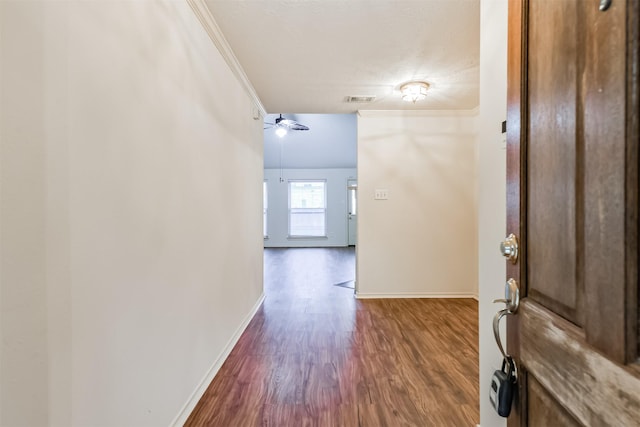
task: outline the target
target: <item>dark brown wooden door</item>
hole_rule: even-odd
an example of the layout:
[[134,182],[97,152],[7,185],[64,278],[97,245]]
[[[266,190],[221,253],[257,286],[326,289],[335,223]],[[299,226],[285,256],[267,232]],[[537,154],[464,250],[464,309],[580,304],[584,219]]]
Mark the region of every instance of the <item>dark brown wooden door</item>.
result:
[[612,0],[606,11],[600,11],[600,0],[509,0],[508,162],[508,231],[518,235],[521,253],[515,265],[508,261],[507,274],[520,284],[522,300],[517,314],[508,317],[508,352],[514,356],[518,367],[518,397],[508,425],[554,426],[558,425],[621,426],[640,426],[640,404],[638,254],[638,86],[639,0]]

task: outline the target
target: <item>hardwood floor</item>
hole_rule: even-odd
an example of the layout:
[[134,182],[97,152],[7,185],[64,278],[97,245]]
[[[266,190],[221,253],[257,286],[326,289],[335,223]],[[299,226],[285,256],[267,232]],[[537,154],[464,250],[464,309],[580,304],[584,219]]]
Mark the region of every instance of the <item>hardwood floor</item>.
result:
[[475,426],[479,421],[478,394],[478,346],[477,301],[464,299],[409,299],[355,300],[350,282],[354,277],[354,250],[349,248],[265,249],[265,301],[187,421],[186,426],[315,426],[319,427],[446,426]]

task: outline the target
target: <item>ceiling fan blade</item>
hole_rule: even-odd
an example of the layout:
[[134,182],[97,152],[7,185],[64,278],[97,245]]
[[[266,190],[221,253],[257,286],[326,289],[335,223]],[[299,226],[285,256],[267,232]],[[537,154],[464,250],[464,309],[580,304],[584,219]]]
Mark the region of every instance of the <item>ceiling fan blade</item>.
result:
[[309,130],[309,127],[306,126],[301,124],[297,123],[294,122],[293,124],[288,126],[291,130]]
[[288,128],[292,130],[308,130],[310,129],[306,126],[289,119],[282,119],[277,123],[281,126],[285,126]]
[[309,130],[309,127],[296,122],[295,120],[286,119],[281,115],[275,119],[275,123],[265,123],[264,129],[275,127],[281,127],[285,128],[289,130]]

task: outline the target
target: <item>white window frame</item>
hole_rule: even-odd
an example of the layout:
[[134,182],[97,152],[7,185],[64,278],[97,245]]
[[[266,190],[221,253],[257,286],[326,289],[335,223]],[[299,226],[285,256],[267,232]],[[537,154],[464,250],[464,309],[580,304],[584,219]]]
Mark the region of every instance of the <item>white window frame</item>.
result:
[[[327,179],[298,179],[296,180],[289,180],[287,185],[288,189],[288,239],[327,239],[327,192],[328,194],[327,185]],[[299,207],[297,208],[292,208],[291,203],[291,192],[292,184],[296,183],[322,183],[324,192],[323,196],[323,207],[319,208],[318,207],[308,208]],[[323,234],[292,234],[292,209],[301,210],[305,209],[314,210],[322,210],[323,218]]]

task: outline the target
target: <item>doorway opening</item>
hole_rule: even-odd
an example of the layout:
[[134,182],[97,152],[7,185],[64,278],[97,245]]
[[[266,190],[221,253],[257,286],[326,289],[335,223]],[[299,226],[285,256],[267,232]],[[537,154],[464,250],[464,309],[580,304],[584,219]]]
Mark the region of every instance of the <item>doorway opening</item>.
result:
[[[342,278],[334,284],[355,287],[355,248],[357,240],[357,118],[355,114],[278,114],[268,114],[264,120],[264,146],[263,225],[265,249],[280,248],[352,248],[339,253],[351,253],[348,259],[354,272],[351,278]],[[326,263],[327,274],[336,267]]]

